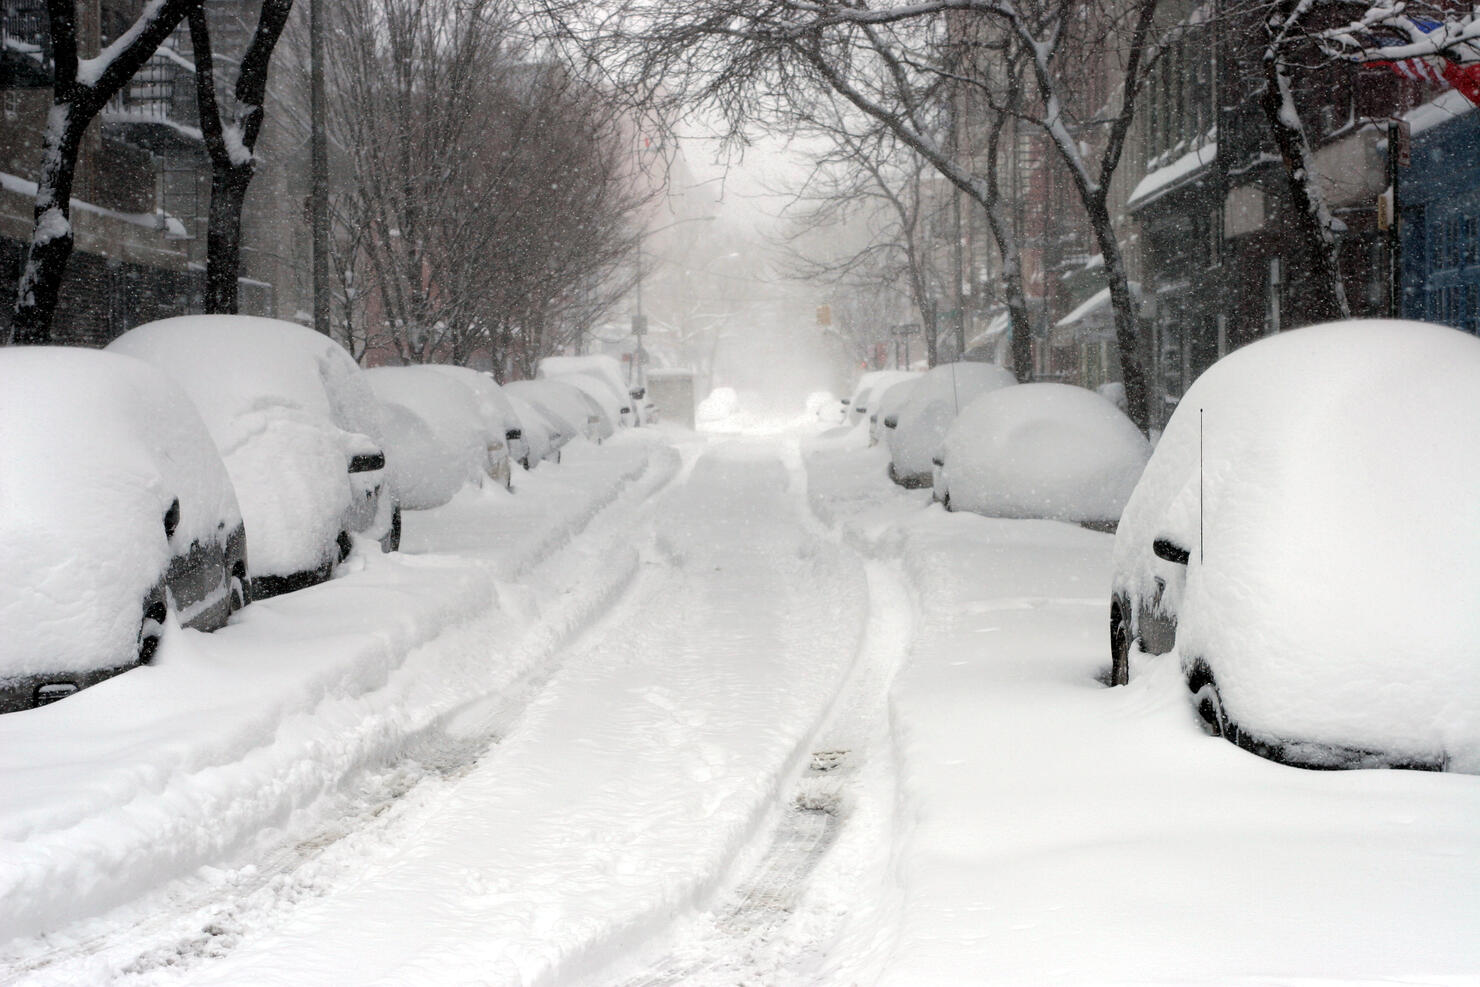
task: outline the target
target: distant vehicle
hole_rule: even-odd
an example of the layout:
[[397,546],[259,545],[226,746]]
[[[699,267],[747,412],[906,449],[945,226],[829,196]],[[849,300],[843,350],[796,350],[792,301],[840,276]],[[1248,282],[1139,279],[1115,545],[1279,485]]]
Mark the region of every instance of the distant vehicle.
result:
[[509,395],[526,401],[539,411],[553,424],[559,424],[561,433],[568,436],[560,445],[579,435],[595,443],[612,434],[611,423],[601,412],[600,408],[578,388],[559,380],[541,379],[542,380],[510,382],[505,388]]
[[885,422],[890,454],[889,477],[897,483],[910,488],[929,487],[933,480],[933,458],[940,449],[947,431],[959,412],[978,396],[1017,383],[1012,373],[999,366],[976,361],[938,365],[923,375],[910,391],[908,398],[895,414],[894,426]]
[[1480,771],[1480,429],[1480,339],[1455,330],[1411,322],[1361,321],[1297,329],[1261,339],[1215,363],[1183,396],[1123,514],[1115,542],[1111,615],[1112,683],[1126,683],[1140,653],[1176,652],[1194,706],[1211,732],[1266,758],[1305,767],[1344,768],[1378,766]]
[[426,364],[427,369],[459,383],[469,390],[475,398],[485,434],[486,460],[490,476],[507,489],[512,489],[512,469],[514,464],[521,464],[528,459],[528,451],[523,440],[522,425],[509,399],[491,374],[469,368],[442,364]]
[[403,423],[400,415],[390,413],[382,425],[382,438],[388,461],[388,471],[403,509],[425,510],[447,503],[465,484],[506,486],[509,468],[503,420],[498,421],[499,435],[490,435],[476,396],[459,382],[426,366],[380,367],[364,371],[364,376],[385,410],[398,409],[416,419],[416,424]]
[[881,397],[886,390],[893,385],[900,382],[919,378],[921,374],[915,371],[891,370],[866,372],[861,376],[847,404],[847,424],[855,424],[868,419],[875,398]]
[[239,499],[247,530],[252,533],[253,591],[259,599],[324,581],[352,549],[351,535],[368,535],[389,552],[399,545],[400,509],[386,483],[386,460],[380,438],[382,411],[359,367],[343,348],[323,335],[290,322],[249,316],[213,315],[171,318],[134,328],[109,345],[108,350],[141,358],[164,371],[191,397],[220,453]]
[[152,366],[124,356],[77,348],[11,347],[0,349],[0,713],[44,705],[153,659],[171,610],[182,625],[206,631],[218,628],[252,597],[242,514],[226,470],[203,422],[182,390]]
[[847,420],[847,402],[840,399],[830,391],[819,391],[810,393],[805,401],[806,416],[823,425],[841,425]]
[[605,415],[610,418],[614,427],[641,425],[642,401],[634,392],[642,390],[641,386],[629,387],[615,358],[602,354],[578,356],[554,356],[541,359],[537,371],[537,379],[557,379],[580,388],[600,404]]
[[1000,388],[975,398],[962,410],[944,439],[933,493],[948,509],[969,511],[990,516],[1060,520],[1113,531],[1151,453],[1147,439],[1115,405],[1093,391],[1067,384],[1040,382]]

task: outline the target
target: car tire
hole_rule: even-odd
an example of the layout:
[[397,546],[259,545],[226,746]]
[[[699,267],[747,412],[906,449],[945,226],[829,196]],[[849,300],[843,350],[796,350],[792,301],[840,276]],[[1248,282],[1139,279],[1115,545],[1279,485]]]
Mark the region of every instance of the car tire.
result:
[[1206,662],[1200,659],[1195,661],[1187,676],[1187,682],[1194,706],[1205,728],[1211,736],[1222,737],[1238,745],[1238,730],[1230,721],[1224,708],[1215,678]]
[[348,531],[341,530],[337,536],[336,540],[337,550],[337,557],[332,564],[336,564],[344,562],[349,556],[353,548],[353,544]]
[[1113,599],[1110,614],[1110,643],[1112,662],[1110,680],[1110,686],[1122,686],[1128,684],[1129,674],[1129,659],[1132,634],[1129,618],[1130,607],[1127,601],[1118,596]]
[[382,547],[385,552],[394,552],[399,550],[402,536],[402,510],[398,504],[393,509],[389,531],[383,541]]

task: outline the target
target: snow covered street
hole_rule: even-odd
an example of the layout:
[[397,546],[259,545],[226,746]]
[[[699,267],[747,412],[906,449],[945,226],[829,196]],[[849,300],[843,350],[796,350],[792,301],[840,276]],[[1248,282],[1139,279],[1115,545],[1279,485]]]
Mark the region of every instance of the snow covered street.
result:
[[31,984],[863,984],[1480,982],[1480,777],[1400,771],[1309,772],[1267,762],[1201,732],[1176,668],[1148,659],[1126,689],[1105,689],[1110,536],[1057,522],[996,520],[945,511],[884,478],[885,455],[853,434],[694,434],[643,429],[598,446],[582,443],[520,479],[516,493],[468,490],[442,509],[407,514],[400,555],[357,554],[332,582],[250,606],[213,636],[172,628],[158,662],[51,706],[0,718],[0,981]]

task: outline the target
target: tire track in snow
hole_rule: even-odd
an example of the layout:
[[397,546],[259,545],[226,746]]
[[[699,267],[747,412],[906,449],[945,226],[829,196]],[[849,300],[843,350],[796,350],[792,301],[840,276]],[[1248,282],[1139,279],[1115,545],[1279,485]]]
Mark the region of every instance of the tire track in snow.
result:
[[[871,562],[866,566],[869,590],[869,623],[858,661],[813,739],[814,753],[793,786],[759,859],[746,868],[717,906],[698,920],[697,929],[642,971],[615,981],[615,987],[707,987],[818,982],[820,971],[836,959],[830,955],[847,939],[844,926],[856,915],[838,904],[867,896],[861,885],[878,878],[887,860],[892,819],[893,752],[886,722],[889,685],[908,656],[918,615],[901,576],[886,563]],[[846,842],[850,859],[820,875],[830,853]],[[877,949],[887,950],[889,943],[879,943],[876,926],[861,934]],[[831,883],[826,894],[814,895],[819,879]],[[881,903],[886,915],[891,902]]]

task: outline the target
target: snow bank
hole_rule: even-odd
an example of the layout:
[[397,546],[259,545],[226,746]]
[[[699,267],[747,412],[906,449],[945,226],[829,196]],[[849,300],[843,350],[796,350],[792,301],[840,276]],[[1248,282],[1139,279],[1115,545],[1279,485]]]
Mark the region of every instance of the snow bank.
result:
[[[0,349],[0,677],[118,667],[136,662],[143,600],[164,574],[172,556],[186,554],[192,543],[219,544],[241,522],[241,513],[222,462],[198,414],[180,388],[153,367],[133,358],[73,348],[11,347]],[[162,519],[178,499],[180,519],[173,537],[167,540]]]
[[938,366],[927,372],[911,390],[908,398],[899,410],[896,428],[887,432],[894,477],[902,481],[924,482],[931,478],[933,458],[940,449],[948,429],[960,411],[979,395],[1015,384],[1016,380],[1012,373],[996,365],[972,362],[961,362]]
[[246,316],[184,316],[136,327],[109,345],[108,350],[141,358],[165,371],[186,391],[204,420],[222,456],[241,506],[250,543],[249,563],[254,575],[284,575],[316,569],[332,556],[341,521],[359,493],[345,471],[353,455],[378,452],[380,413],[375,397],[348,352],[323,335],[289,322]]
[[[1335,745],[1428,759],[1446,755],[1453,769],[1480,772],[1480,500],[1480,434],[1473,422],[1480,381],[1480,340],[1457,331],[1418,323],[1367,321],[1306,328],[1263,339],[1214,364],[1184,396],[1124,513],[1116,543],[1114,588],[1132,597],[1151,598],[1158,575],[1167,581],[1166,603],[1180,618],[1176,648],[1185,664],[1201,658],[1213,668],[1226,712],[1253,737]],[[1152,555],[1152,541],[1168,536],[1191,553],[1186,570]]]
[[1149,444],[1130,420],[1103,397],[1086,389],[1058,383],[1034,383],[1002,388],[976,398],[964,408],[944,439],[943,480],[952,508],[1001,517],[1044,518],[1080,522],[1117,522],[1150,454]]
[[426,366],[381,367],[365,371],[365,378],[382,404],[413,416],[422,427],[408,426],[400,414],[391,419],[384,435],[387,470],[404,509],[424,510],[446,503],[464,483],[481,484],[488,476],[487,434],[480,409],[473,393],[460,383]]

